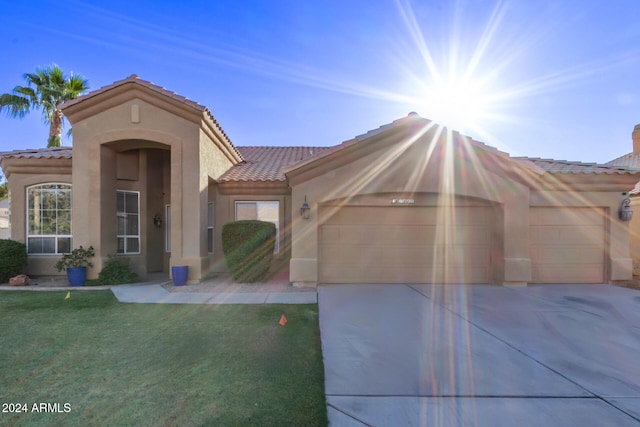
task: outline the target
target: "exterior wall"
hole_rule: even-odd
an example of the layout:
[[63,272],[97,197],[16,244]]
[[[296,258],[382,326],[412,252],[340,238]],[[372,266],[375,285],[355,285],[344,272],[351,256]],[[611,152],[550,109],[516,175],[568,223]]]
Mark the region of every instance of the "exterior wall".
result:
[[[96,249],[96,261],[89,271],[89,278],[96,277],[108,255],[115,253],[116,234],[115,195],[118,189],[140,191],[141,254],[129,256],[136,271],[143,277],[147,271],[157,271],[161,260],[167,257],[158,250],[164,228],[156,229],[152,221],[156,213],[164,215],[164,205],[171,204],[171,251],[169,265],[189,265],[189,280],[197,280],[206,272],[210,263],[206,248],[206,232],[208,189],[210,179],[224,173],[232,164],[230,160],[217,155],[211,139],[213,133],[203,131],[207,124],[203,118],[191,120],[157,106],[157,100],[131,99],[74,123],[73,183],[74,187],[74,245],[93,245]],[[132,150],[140,150],[138,179],[118,179],[118,155]],[[163,162],[161,167],[152,166],[159,161]],[[169,165],[168,180],[166,169],[167,160]],[[163,261],[162,271],[168,269]],[[120,173],[128,168],[120,167]]]
[[633,274],[636,276],[640,275],[640,198],[636,197],[631,198],[631,206],[635,214],[629,224],[630,241],[631,249],[631,257],[633,265]]
[[[40,159],[39,161],[42,165],[42,169],[45,173],[38,174],[34,172],[28,173],[12,173],[8,180],[8,185],[11,198],[11,239],[26,243],[26,210],[27,206],[26,193],[27,188],[33,185],[51,183],[60,183],[71,184],[71,170],[69,161],[62,163],[65,165],[52,172],[58,173],[46,173],[47,169],[47,163],[49,167],[54,163],[49,159]],[[49,255],[29,255],[26,273],[30,275],[64,275],[64,272],[58,272],[55,267],[55,263],[60,259],[60,255],[53,254]],[[66,170],[70,173],[60,173]],[[72,233],[75,226],[72,223]]]
[[226,188],[225,184],[212,185],[210,191],[216,193],[214,240],[214,254],[211,266],[211,272],[223,272],[228,271],[222,248],[222,225],[236,220],[236,202],[249,201],[279,201],[279,219],[280,249],[274,258],[274,263],[291,258],[291,224],[292,220],[291,212],[297,210],[292,205],[290,191],[284,184],[260,191],[253,183],[247,183],[243,185],[234,185],[233,188]]
[[632,276],[632,261],[630,252],[633,223],[624,222],[618,219],[618,210],[622,201],[625,197],[621,192],[607,191],[585,191],[581,192],[569,191],[532,191],[531,206],[561,207],[567,209],[582,207],[594,207],[601,208],[604,213],[605,233],[605,281],[612,282],[630,280]]
[[[313,177],[306,177],[302,174],[290,177],[293,206],[300,206],[306,196],[311,209],[310,220],[302,220],[294,215],[292,223],[293,233],[290,281],[301,283],[318,283],[318,229],[321,223],[318,217],[318,206],[325,203],[349,204],[354,196],[385,194],[388,200],[406,198],[418,199],[417,194],[436,194],[437,204],[443,206],[455,206],[456,197],[469,197],[495,207],[497,223],[493,231],[496,239],[503,243],[494,248],[494,267],[492,275],[498,283],[519,285],[528,282],[531,274],[528,250],[528,212],[529,190],[526,186],[486,169],[481,165],[468,165],[458,160],[444,163],[436,156],[428,157],[427,153],[439,151],[430,149],[432,135],[427,134],[420,139],[406,143],[401,139],[380,142],[383,148],[376,147],[377,141],[367,142],[367,148],[359,150],[351,156],[352,160],[336,165],[335,161],[319,166]],[[416,164],[416,159],[425,159],[421,164]]]

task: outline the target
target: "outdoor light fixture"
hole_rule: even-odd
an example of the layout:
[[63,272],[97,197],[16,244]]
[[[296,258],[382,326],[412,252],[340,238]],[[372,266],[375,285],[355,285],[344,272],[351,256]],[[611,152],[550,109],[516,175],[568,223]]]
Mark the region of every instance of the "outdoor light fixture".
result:
[[155,227],[160,228],[162,225],[162,221],[159,214],[156,214],[153,219],[153,223]]
[[619,219],[626,222],[631,221],[633,215],[633,211],[630,206],[631,200],[630,202],[630,198],[625,198],[622,202],[619,211]]
[[300,209],[301,217],[306,220],[308,220],[310,217],[310,208],[308,204],[306,198],[306,194],[305,196],[304,202],[302,205]]

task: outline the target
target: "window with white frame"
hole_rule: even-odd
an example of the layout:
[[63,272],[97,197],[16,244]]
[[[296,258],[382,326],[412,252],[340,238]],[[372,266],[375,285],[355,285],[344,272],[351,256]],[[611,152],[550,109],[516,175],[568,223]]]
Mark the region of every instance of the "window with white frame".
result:
[[279,252],[279,201],[236,201],[236,220],[257,220],[274,223],[276,227],[276,240],[274,254]]
[[214,253],[214,238],[213,240],[214,232],[214,206],[212,202],[208,202],[208,214],[207,237],[207,246],[209,255]]
[[29,254],[61,254],[70,252],[72,245],[72,185],[52,183],[32,186],[27,188],[27,250]]
[[125,254],[140,253],[140,229],[139,192],[133,191],[117,190],[117,247],[116,252]]

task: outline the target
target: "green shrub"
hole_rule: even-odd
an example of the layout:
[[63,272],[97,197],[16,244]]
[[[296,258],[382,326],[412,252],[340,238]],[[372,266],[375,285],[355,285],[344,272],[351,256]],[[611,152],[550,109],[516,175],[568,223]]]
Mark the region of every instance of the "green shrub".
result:
[[94,283],[97,285],[116,285],[121,284],[134,283],[138,281],[138,275],[131,270],[129,260],[128,258],[109,256],[102,269],[99,274],[97,281]]
[[12,277],[23,273],[27,264],[27,255],[26,244],[9,239],[0,239],[0,283],[5,283]]
[[228,267],[235,281],[245,283],[255,282],[264,278],[268,272],[272,261],[275,244],[276,231],[275,224],[256,220],[244,220],[227,223],[222,227],[222,242],[223,250]]
[[82,245],[79,248],[73,249],[70,253],[64,254],[61,258],[55,265],[56,268],[59,272],[67,269],[68,268],[89,267],[93,267],[92,263],[89,259],[95,256],[93,245],[85,249]]

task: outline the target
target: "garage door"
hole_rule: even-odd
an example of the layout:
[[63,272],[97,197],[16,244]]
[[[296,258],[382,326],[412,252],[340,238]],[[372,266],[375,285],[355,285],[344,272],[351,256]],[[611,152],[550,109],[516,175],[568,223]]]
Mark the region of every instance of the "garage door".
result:
[[324,283],[490,283],[491,235],[491,209],[484,207],[461,207],[440,209],[433,207],[378,207],[353,206],[340,208],[324,207],[321,214],[325,221],[319,230],[319,280]]
[[604,278],[604,249],[605,245],[604,220],[604,210],[587,208],[530,208],[530,254],[532,266],[532,283],[602,283]]

